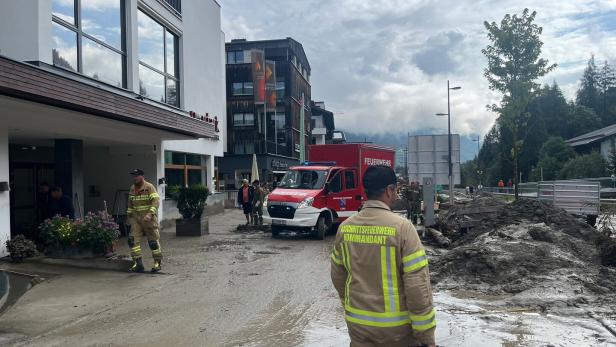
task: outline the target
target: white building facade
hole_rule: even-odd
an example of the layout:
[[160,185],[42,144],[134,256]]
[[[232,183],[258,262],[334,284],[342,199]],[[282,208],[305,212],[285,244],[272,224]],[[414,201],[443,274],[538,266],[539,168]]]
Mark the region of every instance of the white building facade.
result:
[[[60,186],[73,203],[77,219],[88,212],[104,209],[121,217],[125,212],[127,190],[131,182],[129,171],[138,167],[146,172],[146,179],[157,186],[163,195],[167,185],[205,184],[214,190],[215,158],[223,156],[226,130],[225,61],[224,35],[221,29],[220,6],[215,0],[22,0],[0,2],[0,257],[6,255],[5,241],[18,234],[35,238],[38,224],[42,220],[39,187],[42,183]],[[162,205],[158,217],[164,215]]]

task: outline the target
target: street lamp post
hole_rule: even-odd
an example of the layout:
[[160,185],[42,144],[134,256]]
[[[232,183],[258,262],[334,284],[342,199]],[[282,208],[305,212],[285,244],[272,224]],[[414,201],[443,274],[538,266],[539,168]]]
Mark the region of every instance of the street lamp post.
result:
[[454,87],[450,87],[450,82],[448,79],[447,84],[447,96],[448,110],[447,114],[439,113],[435,114],[438,116],[448,116],[448,160],[449,182],[450,202],[453,206],[454,202],[454,195],[453,174],[452,151],[451,128],[451,118],[450,95],[450,90],[459,90],[462,88],[458,86]]

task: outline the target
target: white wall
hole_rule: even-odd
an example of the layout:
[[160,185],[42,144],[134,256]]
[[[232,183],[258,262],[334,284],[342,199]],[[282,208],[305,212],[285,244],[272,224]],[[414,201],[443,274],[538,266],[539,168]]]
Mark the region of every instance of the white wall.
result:
[[[0,258],[9,254],[6,251],[5,241],[10,238],[10,196],[9,192],[0,192]],[[9,182],[9,156],[8,133],[6,124],[0,118],[0,182]]]
[[17,60],[28,61],[42,61],[47,63],[51,63],[51,0],[20,0],[18,1],[0,1],[0,54]]
[[184,109],[202,114],[209,113],[211,117],[218,116],[220,140],[203,139],[192,141],[167,141],[163,144],[166,150],[223,156],[224,152],[226,129],[226,96],[224,36],[221,32],[221,24],[220,7],[214,0],[182,1],[182,15],[181,28],[183,33],[181,40],[181,76],[183,87],[181,91]]
[[[93,211],[102,210],[104,206],[103,201],[107,201],[108,213],[118,213],[113,208],[115,195],[118,190],[128,190],[132,183],[129,172],[136,168],[144,170],[147,181],[155,185],[160,192],[157,178],[161,177],[160,172],[159,149],[155,152],[151,146],[121,146],[103,147],[99,146],[93,147],[85,146],[84,151],[84,186],[86,191],[85,206],[86,211]],[[101,193],[101,197],[91,197],[88,190],[91,185],[97,186]],[[118,206],[126,207],[126,201],[121,201]],[[162,216],[162,207],[159,212]]]

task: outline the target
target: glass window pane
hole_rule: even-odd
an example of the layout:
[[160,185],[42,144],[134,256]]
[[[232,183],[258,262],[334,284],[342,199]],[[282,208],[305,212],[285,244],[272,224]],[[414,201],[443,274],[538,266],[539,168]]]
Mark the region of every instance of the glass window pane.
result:
[[238,113],[233,115],[233,121],[235,126],[239,126],[243,125],[244,120],[243,115],[244,114]]
[[140,94],[153,100],[165,103],[165,98],[164,94],[165,88],[165,80],[164,76],[140,64],[139,69],[139,84]]
[[139,59],[145,63],[163,72],[164,72],[164,36],[165,30],[162,26],[141,11],[138,11],[138,35],[139,55]]
[[242,83],[233,83],[233,89],[232,94],[235,95],[242,95],[243,92],[242,87]]
[[184,186],[184,170],[182,169],[165,169],[165,177],[167,186]]
[[176,36],[167,31],[166,34],[166,73],[173,76],[177,77],[175,58],[175,46],[176,40]]
[[247,125],[254,125],[254,114],[249,113],[245,113],[247,114],[244,114],[244,123]]
[[165,164],[171,164],[172,162],[173,154],[174,153],[170,151],[166,151],[164,152],[165,158]]
[[96,0],[81,0],[81,25],[82,31],[102,41],[119,50],[122,50],[121,39],[122,32],[121,27],[121,0],[108,0],[104,1]]
[[236,52],[235,63],[239,64],[244,63],[244,52],[242,51],[238,51]]
[[186,164],[189,165],[197,166],[201,166],[201,156],[196,154],[186,154]]
[[166,89],[167,104],[177,107],[179,107],[178,90],[178,82],[170,78],[167,78]]
[[172,152],[172,163],[176,165],[185,165],[186,163],[186,155],[185,153],[177,152]]
[[277,99],[281,99],[284,98],[285,94],[285,82],[283,81],[277,81],[276,84],[276,93]]
[[253,82],[248,82],[244,83],[244,94],[247,95],[253,95]]
[[227,64],[234,64],[235,62],[235,52],[227,52]]
[[83,63],[83,74],[101,81],[108,83],[117,87],[123,87],[123,72],[122,55],[119,54],[83,36],[82,41],[83,55],[82,59]]
[[197,184],[202,184],[202,170],[188,170],[188,186],[199,185]]
[[53,15],[74,25],[75,25],[75,0],[52,0],[52,13]]
[[69,69],[77,72],[77,54],[76,33],[58,24],[53,23],[52,30],[52,43],[53,47],[52,52],[54,65]]

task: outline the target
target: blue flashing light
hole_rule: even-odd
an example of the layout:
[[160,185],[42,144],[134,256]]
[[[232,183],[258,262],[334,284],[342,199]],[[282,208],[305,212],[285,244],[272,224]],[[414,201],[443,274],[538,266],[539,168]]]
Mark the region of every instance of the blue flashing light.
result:
[[304,166],[336,166],[336,162],[309,162],[307,161],[302,164]]

